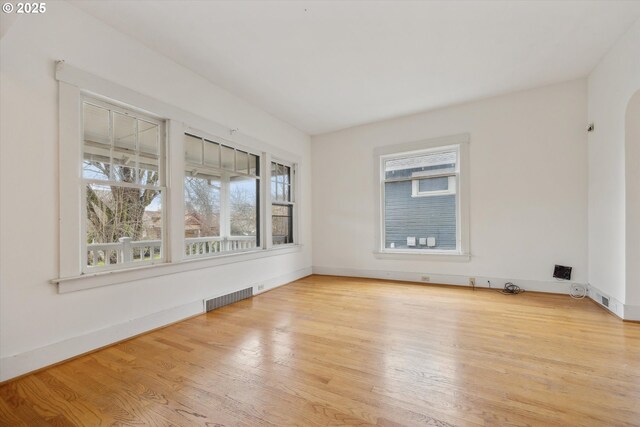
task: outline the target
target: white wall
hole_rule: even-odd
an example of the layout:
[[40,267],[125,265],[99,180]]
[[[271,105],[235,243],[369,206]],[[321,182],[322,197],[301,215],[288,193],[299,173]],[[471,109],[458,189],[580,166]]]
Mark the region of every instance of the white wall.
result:
[[[0,261],[0,381],[5,379],[161,324],[180,319],[201,309],[203,298],[261,283],[273,286],[309,273],[311,265],[310,141],[308,136],[247,103],[64,2],[47,2],[47,14],[17,17],[0,42],[1,101],[0,190]],[[59,294],[49,280],[58,277],[58,142],[57,83],[54,78],[54,60],[64,59],[67,63],[230,128],[239,128],[241,132],[301,157],[302,186],[300,231],[303,248],[300,252],[77,292]]]
[[[591,73],[588,79],[588,117],[595,125],[595,131],[588,135],[589,153],[589,279],[591,284],[604,292],[624,303],[632,303],[628,298],[633,289],[640,287],[640,282],[632,277],[626,277],[626,260],[636,264],[639,260],[629,260],[625,250],[626,230],[625,221],[637,221],[637,218],[626,218],[625,209],[625,115],[630,98],[640,87],[640,21],[637,21],[612,48]],[[634,296],[634,304],[640,304],[640,299]]]
[[[574,266],[574,281],[587,283],[587,209],[586,80],[579,80],[465,104],[444,109],[366,125],[312,138],[313,196],[314,272],[362,272],[366,275],[396,277],[411,280],[420,280],[404,272],[427,273],[433,276],[476,276],[506,279],[519,279],[524,286],[539,286],[546,290],[567,289],[551,278],[554,263]],[[375,246],[374,193],[378,189],[372,179],[374,147],[456,134],[470,133],[471,193],[470,204],[471,260],[467,262],[376,259],[373,253]],[[466,277],[452,277],[452,282],[467,283]]]

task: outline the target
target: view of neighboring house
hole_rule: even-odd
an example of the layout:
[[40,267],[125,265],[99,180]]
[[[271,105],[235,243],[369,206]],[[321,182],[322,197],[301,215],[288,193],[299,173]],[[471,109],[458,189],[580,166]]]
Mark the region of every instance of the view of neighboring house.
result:
[[456,173],[456,152],[445,152],[393,159],[385,161],[385,183],[384,187],[385,197],[385,247],[400,249],[431,249],[452,250],[456,248],[457,229],[456,224],[457,211],[456,202],[457,184]]

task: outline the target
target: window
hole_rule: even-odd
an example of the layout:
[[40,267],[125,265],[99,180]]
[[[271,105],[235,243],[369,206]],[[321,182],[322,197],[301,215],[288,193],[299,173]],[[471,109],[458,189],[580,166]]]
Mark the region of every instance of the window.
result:
[[218,253],[244,251],[260,247],[259,234],[259,188],[260,176],[259,165],[260,157],[256,154],[186,133],[184,139],[185,156],[184,199],[185,257],[207,256]]
[[272,245],[280,245],[294,243],[293,233],[294,207],[294,194],[293,175],[296,169],[292,166],[276,162],[271,162],[271,199],[272,205],[271,209],[272,223]]
[[102,270],[158,262],[164,259],[163,237],[164,223],[163,207],[164,191],[163,151],[164,129],[163,122],[139,113],[85,97],[82,104],[83,128],[83,163],[82,182],[85,217],[83,228],[85,249],[84,271]]
[[381,199],[381,209],[382,215],[380,249],[384,252],[461,254],[466,252],[466,215],[463,222],[461,203],[466,206],[466,200],[461,200],[461,165],[466,157],[467,144],[453,144],[448,140],[444,143],[423,144],[423,148],[417,149],[417,143],[410,144],[410,149],[380,155]]
[[422,177],[415,177],[412,181],[412,197],[425,197],[445,195],[456,193],[456,178],[454,174],[450,176]]
[[[57,284],[59,292],[68,292],[187,271],[199,266],[208,267],[272,256],[272,211],[275,215],[278,254],[300,251],[300,246],[283,244],[296,242],[295,164],[278,161],[274,176],[274,201],[270,200],[272,154],[294,160],[296,156],[253,138],[108,81],[59,61],[56,66],[59,113],[59,274],[51,282]],[[195,123],[202,131],[194,131],[188,123]]]

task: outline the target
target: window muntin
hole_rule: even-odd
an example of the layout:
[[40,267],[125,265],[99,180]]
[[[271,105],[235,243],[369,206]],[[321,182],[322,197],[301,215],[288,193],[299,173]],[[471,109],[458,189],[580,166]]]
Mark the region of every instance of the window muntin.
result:
[[460,252],[460,211],[458,194],[460,145],[454,145],[417,151],[387,155],[381,158],[383,207],[382,242],[384,251]]
[[260,247],[259,219],[259,204],[260,184],[259,155],[190,134],[184,134],[185,164],[185,254],[187,258],[213,255],[219,253],[251,250]]
[[83,272],[129,267],[134,265],[155,263],[164,261],[163,235],[164,225],[163,205],[164,193],[163,159],[162,152],[163,122],[134,111],[115,106],[89,98],[84,98],[82,104],[83,162],[82,185],[84,218],[83,229]]
[[271,214],[272,218],[272,245],[279,245],[294,243],[293,231],[294,209],[294,196],[293,175],[295,170],[293,166],[277,162],[271,162],[271,192],[272,210]]

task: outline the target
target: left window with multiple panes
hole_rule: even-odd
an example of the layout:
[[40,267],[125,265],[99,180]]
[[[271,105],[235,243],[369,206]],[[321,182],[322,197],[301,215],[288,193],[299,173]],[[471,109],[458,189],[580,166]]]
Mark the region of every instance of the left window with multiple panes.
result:
[[83,154],[82,185],[84,218],[83,235],[84,271],[105,270],[161,262],[165,261],[163,201],[165,196],[165,168],[164,155],[165,123],[153,117],[131,110],[90,98],[83,98],[82,106]]

